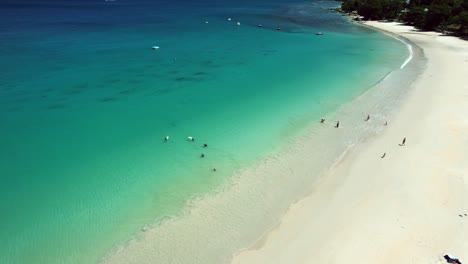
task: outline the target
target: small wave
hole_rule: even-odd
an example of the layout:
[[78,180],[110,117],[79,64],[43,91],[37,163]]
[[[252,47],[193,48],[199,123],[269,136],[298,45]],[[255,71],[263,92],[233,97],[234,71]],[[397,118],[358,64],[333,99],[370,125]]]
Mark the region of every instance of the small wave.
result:
[[392,37],[401,42],[407,47],[409,54],[409,55],[400,67],[400,69],[402,69],[413,59],[414,51],[413,53],[413,48],[411,44],[403,38],[397,36],[393,34],[388,32],[382,31],[382,33],[383,33],[391,37]]
[[400,69],[402,69],[412,60],[413,56],[413,50],[411,45],[405,41],[401,39],[398,38],[398,40],[399,40],[405,44],[408,50],[409,54],[408,58],[406,59],[400,67]]

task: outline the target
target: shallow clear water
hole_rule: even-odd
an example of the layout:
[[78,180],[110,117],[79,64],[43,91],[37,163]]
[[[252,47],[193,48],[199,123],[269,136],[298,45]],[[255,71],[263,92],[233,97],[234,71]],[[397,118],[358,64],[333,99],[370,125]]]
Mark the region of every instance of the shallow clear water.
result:
[[[177,215],[190,198],[214,189],[236,172],[278,151],[285,142],[304,132],[304,128],[362,93],[391,71],[398,68],[407,55],[406,48],[397,41],[375,32],[350,24],[347,19],[323,9],[337,3],[292,0],[232,1],[137,1],[18,1],[0,4],[0,71],[0,208],[2,212],[0,238],[0,263],[93,263],[113,247],[156,219]],[[167,134],[171,138],[166,144],[162,140]],[[161,47],[156,51],[151,49],[154,44]],[[195,137],[195,142],[188,141],[187,136]],[[323,36],[314,35],[318,31],[325,32]],[[210,145],[204,150],[203,143]]]

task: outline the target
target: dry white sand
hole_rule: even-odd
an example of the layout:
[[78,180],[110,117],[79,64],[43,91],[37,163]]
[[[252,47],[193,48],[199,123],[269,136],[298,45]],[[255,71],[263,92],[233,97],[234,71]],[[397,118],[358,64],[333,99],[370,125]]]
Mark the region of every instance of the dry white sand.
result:
[[[385,132],[371,140],[356,146],[330,174],[323,178],[310,195],[292,206],[277,227],[251,248],[241,252],[233,258],[233,263],[251,264],[273,263],[445,263],[442,256],[447,253],[457,256],[460,260],[468,263],[468,215],[468,186],[468,42],[430,32],[418,32],[409,27],[391,23],[367,22],[368,25],[403,36],[422,48],[428,60],[427,68],[417,81],[394,120],[390,120]],[[407,138],[406,146],[399,146],[403,137]],[[386,157],[380,158],[385,151]]]

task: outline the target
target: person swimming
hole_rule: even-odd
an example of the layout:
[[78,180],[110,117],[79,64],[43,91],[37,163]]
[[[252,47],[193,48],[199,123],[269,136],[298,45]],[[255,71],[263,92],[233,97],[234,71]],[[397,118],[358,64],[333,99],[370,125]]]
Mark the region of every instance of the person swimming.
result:
[[200,157],[203,158],[205,157],[205,154],[203,153],[201,153]]
[[205,147],[205,148],[209,146],[205,143],[204,145],[203,143],[203,147]]
[[169,140],[169,136],[166,136],[164,139],[165,143],[166,142]]

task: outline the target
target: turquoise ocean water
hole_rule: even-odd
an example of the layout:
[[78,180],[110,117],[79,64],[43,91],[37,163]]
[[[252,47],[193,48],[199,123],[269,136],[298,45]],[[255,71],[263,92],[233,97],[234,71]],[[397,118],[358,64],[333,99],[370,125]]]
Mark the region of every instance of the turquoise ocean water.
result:
[[[387,36],[352,24],[344,17],[326,10],[338,3],[294,0],[222,1],[167,1],[159,0],[113,1],[22,1],[0,2],[0,168],[0,263],[95,263],[108,252],[150,223],[178,215],[189,199],[214,189],[235,173],[280,150],[284,143],[292,140],[320,118],[357,97],[390,72],[398,68],[407,56],[406,46]],[[187,136],[195,137],[195,142],[188,141]],[[317,31],[325,32],[323,36],[316,36]],[[168,134],[170,141],[162,141]],[[161,49],[151,50],[156,44]]]

